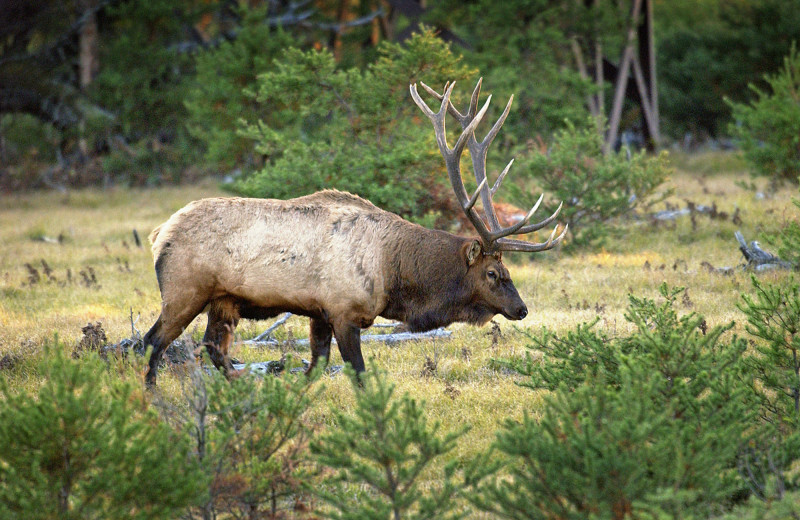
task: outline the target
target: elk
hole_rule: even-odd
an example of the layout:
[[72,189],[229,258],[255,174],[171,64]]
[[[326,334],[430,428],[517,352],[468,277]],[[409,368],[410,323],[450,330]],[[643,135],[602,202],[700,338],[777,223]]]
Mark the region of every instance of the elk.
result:
[[[360,329],[369,327],[378,316],[403,322],[413,331],[424,331],[458,322],[483,325],[498,313],[510,320],[521,320],[529,313],[502,262],[502,251],[536,252],[551,249],[563,239],[567,227],[557,236],[558,224],[544,243],[534,243],[508,237],[533,232],[554,222],[562,206],[539,223],[528,223],[543,199],[542,195],[522,221],[504,228],[499,225],[491,200],[514,160],[509,163],[490,189],[487,183],[485,159],[489,147],[509,113],[513,97],[484,139],[479,142],[473,133],[488,109],[491,98],[477,111],[481,80],[477,81],[467,113],[461,114],[449,100],[455,83],[446,84],[442,95],[422,83],[423,88],[442,103],[435,114],[419,95],[416,84],[409,85],[413,100],[431,122],[456,198],[478,233],[477,239],[421,227],[349,193],[327,190],[289,200],[234,198],[214,198],[195,201],[180,209],[150,235],[157,279],[162,297],[161,314],[144,338],[144,344],[153,346],[146,378],[147,385],[155,385],[159,362],[165,349],[199,313],[207,310],[208,322],[203,341],[215,366],[230,375],[233,369],[228,353],[239,319],[266,319],[287,311],[310,318],[311,371],[320,358],[328,359],[332,337],[336,338],[342,359],[360,373],[365,367],[360,346]],[[460,159],[465,147],[469,148],[478,189],[470,196],[466,190],[460,172]],[[444,128],[447,112],[457,119],[463,128],[453,148],[448,147]],[[474,206],[481,197],[485,223]]]

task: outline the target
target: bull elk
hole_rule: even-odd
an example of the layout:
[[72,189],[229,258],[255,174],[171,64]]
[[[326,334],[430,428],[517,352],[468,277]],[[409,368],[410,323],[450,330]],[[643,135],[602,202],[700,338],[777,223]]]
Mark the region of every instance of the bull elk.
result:
[[[424,331],[458,322],[483,325],[498,313],[511,320],[521,320],[529,313],[501,260],[503,250],[535,252],[551,249],[563,239],[566,228],[556,237],[557,225],[544,243],[533,243],[508,237],[537,231],[555,221],[561,207],[540,223],[528,223],[542,201],[542,196],[521,222],[501,228],[491,200],[514,160],[510,162],[490,189],[487,184],[485,160],[488,148],[509,113],[513,97],[484,139],[479,142],[473,133],[488,109],[491,95],[478,111],[479,79],[466,114],[461,114],[450,101],[454,84],[446,85],[442,95],[422,83],[423,88],[442,103],[435,114],[419,96],[416,84],[409,86],[413,100],[431,121],[457,200],[480,236],[469,238],[421,227],[349,193],[329,190],[290,200],[215,198],[191,202],[150,234],[162,304],[160,315],[143,340],[153,347],[145,382],[155,385],[159,362],[165,349],[197,315],[207,309],[208,323],[203,341],[215,366],[227,373],[233,369],[227,354],[239,319],[265,319],[287,311],[310,317],[311,368],[329,354],[332,335],[336,338],[342,358],[360,373],[365,367],[360,346],[360,329],[369,327],[378,316],[403,322],[413,331]],[[466,190],[460,173],[460,159],[465,147],[469,148],[478,188],[470,197]],[[445,114],[455,116],[463,130],[452,149],[446,144]],[[480,196],[486,221],[477,212],[475,204]]]

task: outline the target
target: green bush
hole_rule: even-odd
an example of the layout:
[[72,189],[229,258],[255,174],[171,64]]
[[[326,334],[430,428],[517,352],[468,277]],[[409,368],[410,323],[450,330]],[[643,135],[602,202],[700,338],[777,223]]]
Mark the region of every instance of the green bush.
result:
[[598,246],[610,232],[609,225],[613,219],[628,215],[637,208],[649,205],[658,187],[666,181],[670,172],[666,151],[655,157],[648,156],[643,152],[627,157],[626,152],[603,154],[603,138],[590,124],[580,129],[567,121],[567,127],[555,135],[554,143],[545,149],[534,149],[521,158],[518,171],[524,171],[557,205],[559,200],[565,203],[559,220],[569,224],[574,244],[580,246]]
[[[758,409],[762,420],[756,441],[749,444],[740,462],[745,478],[755,497],[769,502],[782,498],[786,490],[800,490],[800,478],[795,467],[800,457],[800,358],[800,285],[794,280],[777,284],[766,284],[752,277],[753,294],[742,294],[742,300],[738,306],[747,318],[746,330],[756,339],[746,360],[754,377],[753,392],[759,403]],[[746,510],[752,515],[758,510],[768,516],[773,509],[768,506],[755,504]]]
[[800,492],[794,491],[784,496],[782,500],[769,501],[765,501],[753,498],[747,504],[739,506],[729,513],[719,517],[719,520],[783,520],[800,518]]
[[173,519],[189,505],[200,501],[204,478],[191,457],[191,448],[186,436],[175,432],[147,407],[139,382],[121,380],[95,355],[83,356],[79,361],[66,358],[63,345],[55,344],[45,350],[46,360],[41,364],[42,385],[35,390],[12,390],[3,377],[0,381],[0,518],[103,519],[112,518]]
[[[360,379],[352,375],[356,404],[353,410],[345,412],[338,408],[331,409],[335,426],[311,443],[311,450],[317,462],[334,471],[324,484],[313,491],[332,508],[327,517],[339,519],[454,519],[464,516],[456,510],[454,499],[460,486],[455,482],[453,464],[446,465],[440,487],[426,488],[420,477],[433,460],[446,455],[454,449],[461,432],[441,434],[439,423],[428,424],[422,405],[405,393],[399,400],[394,398],[394,385],[387,383],[385,375],[373,363]],[[363,486],[364,492],[354,491]]]
[[475,501],[477,507],[511,518],[586,518],[591,512],[595,517],[621,519],[655,511],[673,518],[707,517],[744,486],[736,471],[736,457],[749,431],[756,423],[748,369],[742,357],[748,346],[744,338],[722,338],[732,325],[707,329],[703,317],[693,314],[678,317],[673,304],[680,291],[661,286],[664,304],[631,296],[626,318],[636,329],[627,337],[609,338],[595,333],[589,325],[562,339],[547,332],[530,347],[547,355],[539,366],[529,358],[510,363],[529,378],[530,387],[552,389],[540,421],[527,416],[520,422],[507,420],[497,436],[495,447],[509,458],[510,479],[503,476],[488,479]]
[[412,37],[402,45],[385,42],[379,48],[380,57],[363,71],[357,69],[337,70],[331,52],[287,50],[271,69],[259,77],[257,96],[259,111],[271,113],[270,120],[249,121],[240,132],[254,141],[256,152],[263,156],[265,167],[234,184],[234,191],[252,197],[290,198],[327,188],[346,190],[363,196],[384,209],[418,220],[434,210],[452,217],[455,206],[441,158],[429,127],[410,98],[408,84],[421,80],[433,86],[468,77],[470,72],[451,51],[449,47],[428,30]]
[[[777,237],[778,247],[778,256],[783,259],[792,263],[796,269],[800,267],[800,215],[796,214],[794,218],[788,221],[779,232]],[[800,199],[794,199],[793,204],[800,209]]]
[[241,19],[241,25],[234,39],[223,41],[216,47],[197,54],[195,62],[196,72],[190,79],[186,99],[184,103],[189,115],[187,126],[191,134],[205,145],[205,157],[213,164],[228,168],[253,166],[254,160],[252,141],[236,132],[240,119],[251,121],[261,118],[265,121],[270,121],[271,107],[257,103],[251,94],[256,88],[256,77],[269,70],[273,61],[282,50],[292,45],[294,40],[280,28],[274,28],[264,22],[269,5],[265,4],[259,7],[239,7],[237,11]]
[[290,508],[300,489],[309,429],[306,424],[305,413],[314,394],[314,386],[306,377],[289,375],[258,377],[245,375],[228,381],[217,370],[207,374],[199,364],[183,383],[183,402],[175,404],[160,398],[156,403],[164,418],[177,430],[186,432],[193,443],[197,469],[206,479],[205,502],[191,509],[191,513],[208,519],[227,513],[236,518],[275,518],[279,511]]
[[795,427],[800,426],[800,347],[800,284],[793,280],[784,284],[763,284],[756,278],[752,276],[753,295],[743,294],[740,308],[747,316],[747,332],[761,340],[755,344],[756,355],[749,358],[760,384],[756,389],[763,400],[762,408],[769,413],[765,418],[773,422],[791,421]]
[[749,85],[758,98],[749,104],[731,103],[735,122],[730,125],[730,132],[739,139],[741,148],[747,160],[757,174],[771,177],[776,180],[787,179],[797,182],[800,174],[800,94],[800,55],[793,45],[789,55],[785,58],[783,70],[775,75],[765,77],[769,91]]

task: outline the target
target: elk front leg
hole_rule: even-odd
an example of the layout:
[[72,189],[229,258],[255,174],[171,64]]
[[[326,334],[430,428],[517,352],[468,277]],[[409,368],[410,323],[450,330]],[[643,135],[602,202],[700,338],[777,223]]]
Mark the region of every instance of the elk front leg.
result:
[[311,318],[310,323],[310,335],[311,361],[305,373],[308,375],[313,371],[320,357],[325,358],[325,365],[328,362],[333,331],[332,327],[328,322],[323,319],[317,318]]
[[357,373],[362,373],[365,369],[365,365],[362,354],[360,344],[360,326],[349,322],[334,323],[333,330],[343,361],[350,364]]

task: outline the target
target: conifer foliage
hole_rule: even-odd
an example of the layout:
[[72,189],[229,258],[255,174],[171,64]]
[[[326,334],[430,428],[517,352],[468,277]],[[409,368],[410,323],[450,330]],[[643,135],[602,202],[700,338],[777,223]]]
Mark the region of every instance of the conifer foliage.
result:
[[0,378],[0,506],[0,518],[100,519],[117,518],[146,519],[175,518],[189,505],[201,497],[203,476],[192,462],[188,438],[175,432],[147,407],[138,381],[121,380],[94,354],[74,360],[67,357],[62,346],[57,344],[46,349],[41,371],[44,381],[36,392],[11,390],[5,379]]
[[309,432],[304,415],[317,388],[307,378],[290,375],[259,377],[243,375],[227,381],[217,370],[208,374],[198,364],[182,385],[183,403],[177,404],[160,398],[156,403],[164,418],[177,430],[186,432],[191,440],[198,469],[205,477],[205,500],[198,506],[190,509],[191,518],[212,519],[227,513],[236,518],[272,518],[287,508],[299,491]]
[[673,306],[677,295],[683,290],[660,286],[663,303],[631,296],[626,318],[636,329],[627,337],[607,338],[585,325],[563,339],[545,331],[530,348],[550,354],[538,367],[529,358],[516,366],[531,378],[528,385],[555,390],[547,399],[541,420],[526,416],[521,422],[508,420],[498,435],[495,447],[511,459],[508,469],[513,478],[489,478],[474,501],[478,507],[511,518],[584,518],[593,513],[599,518],[635,517],[643,511],[658,511],[676,518],[711,512],[743,485],[736,476],[736,457],[754,418],[748,373],[742,356],[748,345],[744,339],[725,335],[732,325],[706,330],[703,317],[693,313],[679,317]]
[[763,284],[753,276],[752,283],[755,291],[753,295],[743,294],[740,308],[747,315],[748,323],[747,329],[750,334],[764,341],[755,344],[757,355],[749,359],[764,390],[759,392],[769,421],[793,420],[796,424],[800,418],[800,347],[800,285],[794,281],[784,285]]
[[459,486],[456,482],[452,465],[447,466],[439,488],[428,489],[423,484],[422,474],[433,460],[450,452],[463,432],[440,433],[438,423],[428,423],[422,406],[406,393],[399,399],[394,398],[394,385],[387,382],[385,375],[373,363],[359,381],[353,376],[356,403],[354,409],[348,412],[332,407],[331,412],[337,425],[310,445],[317,462],[334,471],[330,483],[315,490],[321,499],[332,507],[329,517],[339,519],[453,519],[462,517],[455,509],[455,499]]

